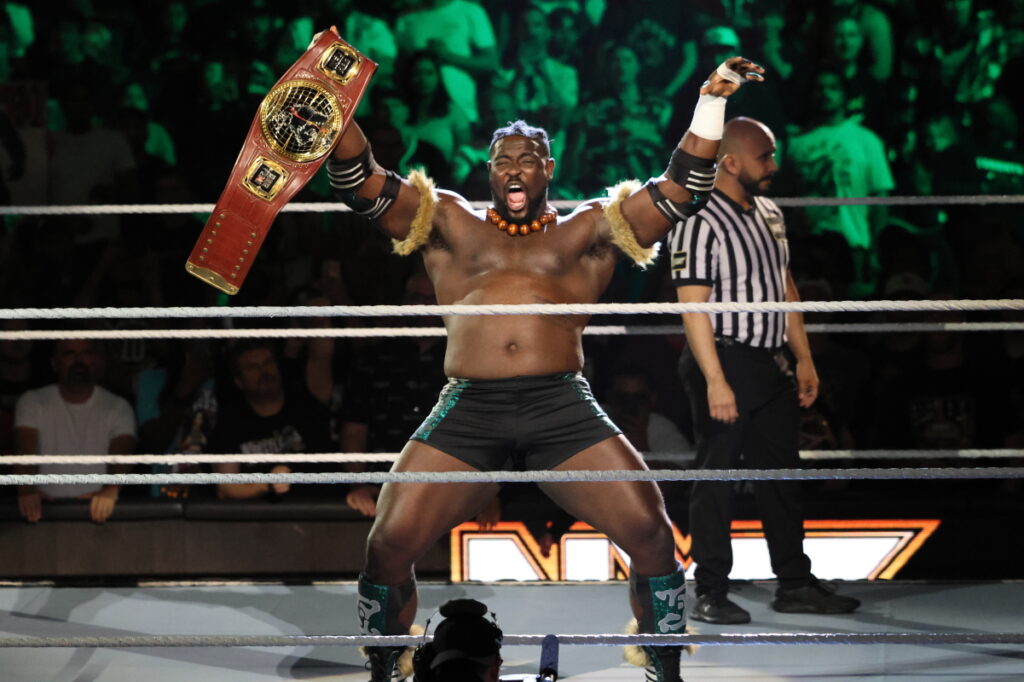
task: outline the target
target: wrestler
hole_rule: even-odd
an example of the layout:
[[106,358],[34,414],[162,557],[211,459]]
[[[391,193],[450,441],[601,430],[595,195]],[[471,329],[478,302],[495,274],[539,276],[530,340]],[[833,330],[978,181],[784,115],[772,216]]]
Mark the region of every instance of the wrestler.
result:
[[[338,197],[390,235],[399,254],[421,253],[439,304],[594,303],[609,283],[618,257],[617,248],[643,266],[655,259],[658,243],[674,224],[702,208],[712,188],[726,100],[746,80],[762,81],[762,67],[735,56],[712,73],[702,88],[691,126],[672,154],[666,172],[643,186],[632,180],[611,189],[608,198],[584,202],[569,216],[559,217],[546,200],[555,165],[546,132],[518,121],[495,131],[490,149],[489,169],[493,208],[478,211],[456,193],[436,190],[423,173],[413,172],[406,181],[376,164],[359,125],[350,125],[333,151],[327,169]],[[645,469],[641,457],[596,403],[584,378],[581,338],[587,315],[454,316],[445,318],[448,340],[444,368],[449,380],[433,410],[405,446],[393,471]],[[363,634],[407,635],[417,609],[414,562],[454,526],[474,516],[499,490],[492,483],[386,484],[379,498],[377,516],[368,539],[365,568],[359,579],[358,613]],[[675,556],[673,533],[656,483],[649,482],[545,483],[540,488],[570,514],[602,531],[631,557],[630,602],[641,633],[684,633],[684,576]],[[679,681],[679,647],[649,647],[639,656],[651,680]],[[398,648],[368,647],[372,682],[400,680]]]

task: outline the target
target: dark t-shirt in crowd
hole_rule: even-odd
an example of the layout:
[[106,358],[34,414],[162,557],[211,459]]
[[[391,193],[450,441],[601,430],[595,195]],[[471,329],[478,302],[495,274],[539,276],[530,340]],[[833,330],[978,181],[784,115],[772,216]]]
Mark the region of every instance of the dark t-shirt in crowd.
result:
[[[234,399],[221,401],[215,429],[211,435],[208,450],[212,453],[243,453],[247,454],[335,452],[337,448],[329,436],[329,413],[327,407],[321,403],[301,384],[286,382],[284,407],[273,416],[258,416],[240,394]],[[292,471],[309,472],[335,470],[331,465],[319,465],[288,463]],[[266,472],[275,467],[273,463],[242,465],[242,472]],[[328,486],[304,485],[303,495],[318,491],[326,493]]]
[[446,344],[441,339],[421,352],[418,342],[408,339],[390,339],[370,347],[356,358],[343,398],[342,421],[366,424],[368,428],[368,452],[398,452],[434,406],[446,381],[443,365]]

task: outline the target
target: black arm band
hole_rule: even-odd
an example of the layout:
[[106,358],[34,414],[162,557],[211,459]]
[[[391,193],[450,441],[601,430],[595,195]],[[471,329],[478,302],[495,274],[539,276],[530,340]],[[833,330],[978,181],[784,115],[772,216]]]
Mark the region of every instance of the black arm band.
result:
[[674,201],[665,196],[663,192],[659,189],[655,180],[651,179],[644,186],[647,190],[656,208],[669,222],[674,223],[685,220],[700,211],[706,204],[710,196],[706,193],[693,193],[693,199],[688,203]]
[[336,190],[335,193],[339,200],[349,206],[355,212],[372,220],[377,220],[390,208],[398,196],[401,186],[401,179],[394,171],[385,170],[385,181],[380,193],[375,199],[368,199],[357,195],[354,190]]
[[676,147],[665,174],[667,178],[684,187],[695,195],[710,193],[714,185],[716,170],[716,162],[712,159],[706,159],[689,154]]
[[369,143],[359,155],[351,159],[344,160],[328,159],[326,164],[331,186],[336,190],[345,191],[355,191],[369,178],[372,172],[372,156]]

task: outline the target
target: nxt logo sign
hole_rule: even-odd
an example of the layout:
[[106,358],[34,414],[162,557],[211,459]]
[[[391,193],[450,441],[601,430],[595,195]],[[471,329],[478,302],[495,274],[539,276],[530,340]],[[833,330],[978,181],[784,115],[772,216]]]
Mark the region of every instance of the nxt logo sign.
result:
[[[452,531],[451,579],[455,582],[508,580],[539,581],[628,580],[630,561],[624,551],[588,525],[576,522],[546,554],[524,524],[517,522],[502,522],[485,532],[475,523],[462,524]],[[819,578],[840,580],[891,579],[937,528],[941,521],[935,519],[911,520],[862,519],[858,520],[806,520],[804,548]],[[732,527],[734,566],[730,578],[738,580],[773,579],[773,575],[760,522],[734,521]],[[691,575],[694,561],[690,555],[691,538],[673,527],[676,544],[676,557]],[[658,594],[658,598],[671,601],[674,596]]]

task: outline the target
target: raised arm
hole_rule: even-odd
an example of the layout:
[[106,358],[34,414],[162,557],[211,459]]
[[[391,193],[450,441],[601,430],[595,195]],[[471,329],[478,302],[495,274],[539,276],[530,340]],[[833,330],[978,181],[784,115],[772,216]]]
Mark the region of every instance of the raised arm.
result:
[[374,159],[369,142],[356,122],[352,121],[333,150],[331,158],[326,163],[331,184],[337,198],[353,209],[357,213],[371,219],[383,231],[395,240],[404,240],[409,234],[413,223],[425,202],[433,203],[433,197],[423,196],[434,191],[424,176],[409,175],[417,184],[401,177],[393,171],[381,167]]
[[764,68],[742,57],[732,57],[710,74],[702,89],[690,126],[672,155],[668,167],[662,175],[649,181],[643,188],[622,201],[622,214],[632,229],[640,246],[649,247],[662,239],[672,225],[699,211],[706,202],[714,183],[716,158],[724,126],[725,101],[746,81],[761,81]]

